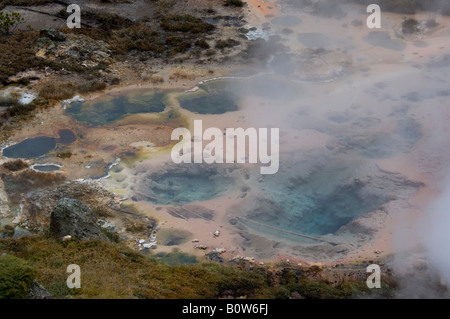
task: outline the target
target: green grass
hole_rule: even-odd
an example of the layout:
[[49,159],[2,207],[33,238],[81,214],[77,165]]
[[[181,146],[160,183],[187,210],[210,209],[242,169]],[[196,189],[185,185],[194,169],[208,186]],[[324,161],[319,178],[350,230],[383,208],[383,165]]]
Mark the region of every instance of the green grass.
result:
[[0,256],[0,299],[23,299],[27,298],[30,285],[36,275],[36,271],[29,263],[24,260],[8,254]]

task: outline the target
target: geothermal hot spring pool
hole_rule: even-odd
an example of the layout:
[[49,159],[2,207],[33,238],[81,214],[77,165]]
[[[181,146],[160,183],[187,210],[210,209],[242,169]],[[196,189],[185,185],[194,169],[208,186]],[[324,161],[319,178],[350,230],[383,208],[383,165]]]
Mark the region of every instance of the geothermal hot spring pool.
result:
[[[160,221],[166,221],[176,229],[186,231],[196,238],[211,242],[215,228],[228,235],[222,245],[236,247],[258,258],[271,258],[280,253],[319,260],[340,256],[359,248],[373,238],[382,227],[379,222],[386,216],[408,211],[413,206],[408,201],[425,185],[411,167],[426,171],[432,154],[436,154],[434,130],[445,132],[443,121],[447,117],[446,100],[450,94],[446,75],[450,70],[446,55],[420,60],[414,52],[429,45],[424,40],[420,44],[399,39],[392,30],[376,33],[355,31],[346,26],[349,33],[330,34],[323,25],[308,17],[284,16],[273,21],[274,28],[290,28],[295,31],[285,39],[291,50],[275,54],[270,60],[265,73],[241,78],[232,78],[204,81],[191,91],[144,89],[84,102],[74,102],[65,111],[75,119],[91,127],[114,126],[116,122],[141,114],[152,114],[169,121],[181,116],[185,119],[187,128],[192,129],[194,120],[202,119],[204,128],[280,128],[280,170],[275,175],[260,175],[259,164],[174,164],[170,157],[170,149],[157,147],[121,158],[120,162],[110,168],[108,177],[100,181],[107,188],[127,197],[126,203],[140,207],[150,215],[157,214]],[[152,145],[150,136],[139,145]],[[305,23],[314,24],[316,28],[305,28]],[[343,24],[336,20],[338,29]]]
[[26,139],[17,144],[10,146],[6,147],[3,151],[3,156],[10,158],[30,158],[39,157],[44,155],[55,148],[58,143],[65,144],[69,144],[73,143],[76,139],[74,132],[69,129],[62,129],[58,131],[59,138],[50,137],[46,136],[40,136]]

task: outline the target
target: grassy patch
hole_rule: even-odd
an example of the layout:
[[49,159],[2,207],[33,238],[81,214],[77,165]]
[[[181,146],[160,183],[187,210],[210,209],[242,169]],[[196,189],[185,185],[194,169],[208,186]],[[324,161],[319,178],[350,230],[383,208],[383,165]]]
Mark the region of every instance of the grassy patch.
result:
[[[238,295],[246,295],[253,296],[257,290],[266,285],[266,279],[260,272],[248,272],[235,267],[231,267],[215,264],[200,264],[176,266],[172,267],[166,264],[145,257],[125,247],[115,244],[111,245],[103,242],[94,241],[82,242],[76,241],[62,242],[42,236],[33,236],[24,238],[4,239],[0,240],[4,245],[0,250],[0,254],[5,251],[18,257],[27,260],[37,271],[36,279],[52,294],[57,298],[65,298],[71,295],[76,298],[215,298],[225,291],[230,290]],[[66,269],[69,264],[77,264],[81,267],[82,288],[75,290],[69,290],[64,287],[67,276]]]
[[[195,257],[176,251],[167,254],[161,253],[146,257],[119,243],[110,244],[99,241],[68,241],[64,242],[42,235],[36,235],[19,238],[0,239],[0,255],[4,252],[22,259],[36,271],[35,279],[57,298],[158,298],[162,299],[173,298],[215,298],[227,296],[254,298],[289,298],[294,291],[305,298],[323,298],[392,297],[393,286],[388,278],[382,278],[384,285],[383,289],[368,290],[365,281],[345,280],[333,284],[324,279],[310,279],[317,276],[320,269],[303,270],[291,268],[269,270],[261,267],[246,267],[242,264],[232,266],[215,263],[197,263]],[[66,269],[69,264],[78,264],[81,269],[81,289],[69,290],[65,284],[67,277]],[[27,279],[34,277],[30,275]]]

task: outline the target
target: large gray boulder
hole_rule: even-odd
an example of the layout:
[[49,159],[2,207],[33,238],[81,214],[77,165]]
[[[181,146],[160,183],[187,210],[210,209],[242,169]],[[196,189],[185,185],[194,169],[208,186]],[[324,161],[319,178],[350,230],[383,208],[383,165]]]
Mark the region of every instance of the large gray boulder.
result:
[[96,239],[110,242],[108,238],[97,223],[97,218],[90,208],[79,200],[67,198],[62,198],[52,212],[50,222],[50,232],[58,238],[62,238],[65,236],[69,235],[73,238],[81,240],[87,240]]

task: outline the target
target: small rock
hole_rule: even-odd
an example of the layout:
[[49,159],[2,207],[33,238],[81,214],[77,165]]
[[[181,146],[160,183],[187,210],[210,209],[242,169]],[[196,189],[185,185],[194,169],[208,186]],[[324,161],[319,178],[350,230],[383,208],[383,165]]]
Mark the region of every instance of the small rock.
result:
[[216,248],[212,251],[217,253],[219,254],[222,254],[226,252],[226,249],[224,248]]
[[214,262],[223,263],[224,261],[225,260],[221,257],[219,252],[215,251],[212,251],[206,254],[205,255],[206,258]]
[[27,230],[18,226],[16,226],[14,230],[13,238],[14,237],[21,237],[33,235],[31,233]]
[[254,263],[255,262],[255,258],[253,257],[246,257],[242,259],[245,261],[249,261],[247,262]]
[[40,285],[37,281],[33,280],[30,286],[28,294],[28,298],[31,299],[53,299],[53,297],[45,288]]
[[46,54],[46,50],[45,49],[41,49],[34,55],[37,57],[45,57]]

